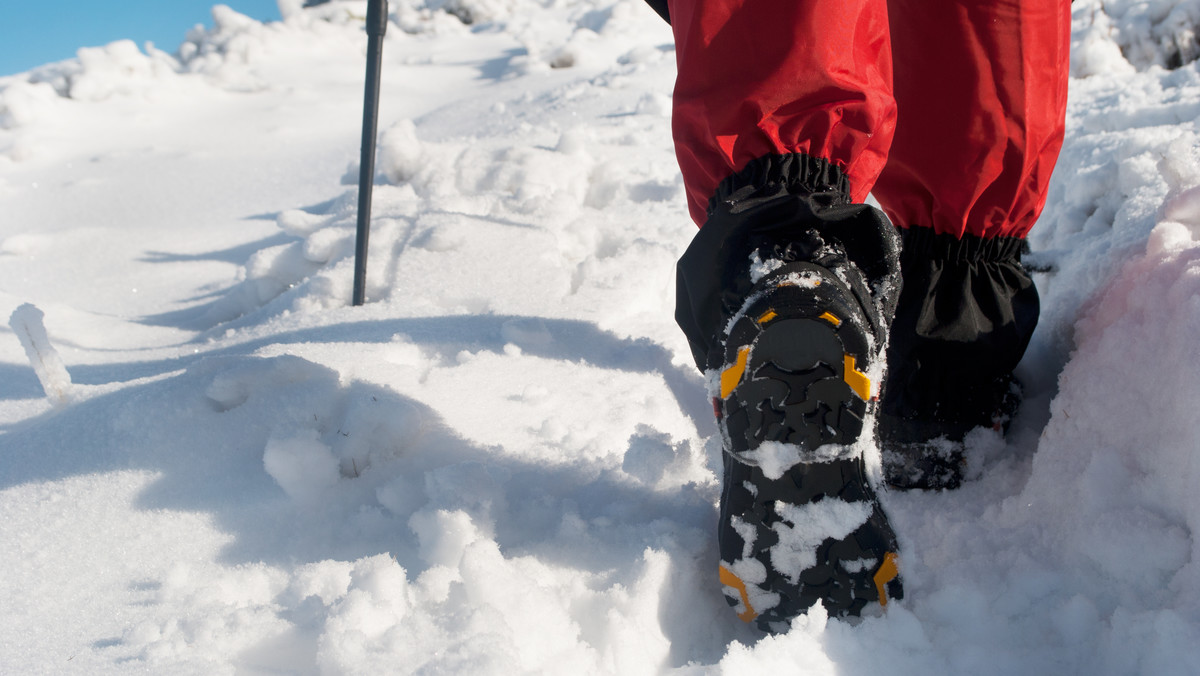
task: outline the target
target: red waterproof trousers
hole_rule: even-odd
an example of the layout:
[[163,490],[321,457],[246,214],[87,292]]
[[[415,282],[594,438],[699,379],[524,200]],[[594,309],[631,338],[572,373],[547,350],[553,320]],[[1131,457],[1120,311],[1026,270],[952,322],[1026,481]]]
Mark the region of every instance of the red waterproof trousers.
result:
[[1063,139],[1069,47],[1070,0],[668,0],[676,42],[678,74],[674,98],[674,138],[693,220],[703,225],[708,203],[718,184],[756,158],[773,154],[803,153],[830,161],[849,176],[852,201],[861,202],[872,192],[896,226],[918,226],[957,237],[1025,237],[1044,205],[1047,185]]

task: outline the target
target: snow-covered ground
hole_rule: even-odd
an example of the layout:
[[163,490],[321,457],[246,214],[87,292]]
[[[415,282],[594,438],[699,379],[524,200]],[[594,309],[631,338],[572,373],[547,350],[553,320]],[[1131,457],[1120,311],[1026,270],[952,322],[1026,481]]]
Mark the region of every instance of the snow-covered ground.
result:
[[741,624],[725,604],[716,575],[717,444],[702,381],[673,322],[673,263],[693,234],[668,134],[674,58],[670,29],[638,0],[395,0],[384,52],[384,93],[367,305],[349,307],[367,3],[353,0],[301,11],[298,0],[280,0],[285,21],[263,25],[218,6],[212,32],[192,34],[173,55],[119,42],[0,81],[0,318],[0,421],[0,674],[317,674],[480,673],[1200,674],[1200,128],[1197,1],[1077,0],[1068,136],[1043,219],[1031,237],[1045,314],[1021,373],[1029,394],[1007,441],[980,432],[970,440],[973,481],[954,493],[884,494],[902,542],[907,598],[855,626],[810,612],[786,634],[766,637]]

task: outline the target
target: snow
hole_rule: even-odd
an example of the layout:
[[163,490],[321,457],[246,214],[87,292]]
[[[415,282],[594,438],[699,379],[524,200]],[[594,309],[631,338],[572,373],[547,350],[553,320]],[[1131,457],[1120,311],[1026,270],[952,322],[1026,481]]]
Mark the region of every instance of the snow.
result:
[[32,674],[749,673],[1200,674],[1200,464],[1200,377],[1200,71],[1194,59],[1197,2],[1076,1],[1068,135],[1045,212],[1030,238],[1045,312],[1021,371],[1027,394],[1006,441],[984,432],[969,438],[972,481],[953,493],[882,493],[901,541],[906,598],[857,623],[830,621],[818,607],[775,637],[742,625],[720,592],[715,531],[720,446],[704,383],[673,320],[673,264],[693,234],[670,142],[671,31],[635,0],[394,0],[384,51],[382,118],[366,306],[349,307],[365,43],[362,0],[306,8],[287,0],[281,22],[262,24],[218,6],[212,31],[194,31],[174,54],[121,42],[0,80],[0,310],[12,322],[0,337],[0,673]]
[[31,304],[24,304],[13,311],[9,322],[11,330],[18,338],[45,394],[56,405],[61,406],[69,402],[72,383],[68,372],[60,356],[49,340],[44,325],[44,313]]

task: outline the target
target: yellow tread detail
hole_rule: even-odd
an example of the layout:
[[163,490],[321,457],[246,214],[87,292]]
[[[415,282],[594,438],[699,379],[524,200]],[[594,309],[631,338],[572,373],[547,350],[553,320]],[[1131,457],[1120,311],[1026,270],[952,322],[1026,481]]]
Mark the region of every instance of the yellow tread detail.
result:
[[856,359],[853,355],[846,354],[844,357],[844,380],[862,401],[869,401],[871,396],[871,382],[868,376],[864,373],[856,369]]
[[899,574],[897,560],[898,558],[895,552],[890,552],[885,555],[883,563],[874,575],[873,580],[879,595],[879,601],[881,606],[886,606],[888,602],[888,598],[886,588],[887,583],[896,578]]
[[750,346],[745,346],[739,349],[736,363],[722,372],[720,377],[721,389],[721,398],[726,399],[736,387],[740,381],[744,373],[747,363],[750,350]]
[[760,325],[765,324],[779,316],[774,310],[768,310],[755,321]]
[[719,565],[719,578],[721,583],[737,591],[740,595],[746,610],[737,615],[741,620],[748,623],[755,619],[758,615],[750,603],[745,584],[742,580],[723,565]]
[[841,325],[842,321],[837,317],[828,311],[824,313],[818,317],[827,321],[836,327]]

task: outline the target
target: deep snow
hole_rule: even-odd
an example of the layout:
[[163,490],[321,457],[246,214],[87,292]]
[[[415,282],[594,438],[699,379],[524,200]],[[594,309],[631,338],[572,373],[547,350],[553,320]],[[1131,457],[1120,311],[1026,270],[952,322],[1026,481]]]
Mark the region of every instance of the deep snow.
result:
[[948,494],[884,494],[902,543],[907,599],[854,626],[810,612],[785,635],[766,637],[742,625],[725,605],[717,579],[715,528],[719,452],[703,383],[672,320],[673,263],[692,235],[668,132],[674,65],[670,31],[640,0],[394,0],[385,51],[383,106],[367,306],[349,308],[364,44],[362,0],[300,10],[298,0],[280,0],[284,21],[264,25],[218,6],[213,31],[193,34],[173,55],[124,42],[81,51],[78,58],[0,79],[0,317],[0,431],[0,673],[487,673],[1200,674],[1200,465],[1200,377],[1200,82],[1194,30],[1200,2],[1076,1],[1068,136],[1044,216],[1030,238],[1045,312],[1022,372],[1028,395],[1007,441],[980,430],[970,440],[973,481]]

